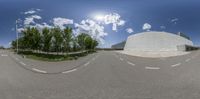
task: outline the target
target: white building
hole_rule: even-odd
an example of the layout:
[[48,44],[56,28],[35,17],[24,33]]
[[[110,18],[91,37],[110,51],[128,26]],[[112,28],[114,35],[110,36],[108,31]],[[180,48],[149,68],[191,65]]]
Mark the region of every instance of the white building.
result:
[[126,51],[176,51],[185,50],[185,45],[193,46],[193,42],[190,40],[186,38],[179,35],[173,34],[174,33],[160,32],[142,32],[144,33],[140,33],[129,36],[126,42],[124,49]]

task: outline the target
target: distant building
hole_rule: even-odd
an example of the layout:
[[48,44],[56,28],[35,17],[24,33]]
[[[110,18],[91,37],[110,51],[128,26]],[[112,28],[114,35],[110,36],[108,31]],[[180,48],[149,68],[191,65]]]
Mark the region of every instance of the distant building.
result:
[[190,40],[190,37],[189,37],[183,33],[179,32],[178,31],[177,35],[181,36],[189,40]]
[[112,49],[123,50],[125,45],[126,41],[122,41],[124,42],[121,42],[111,46]]

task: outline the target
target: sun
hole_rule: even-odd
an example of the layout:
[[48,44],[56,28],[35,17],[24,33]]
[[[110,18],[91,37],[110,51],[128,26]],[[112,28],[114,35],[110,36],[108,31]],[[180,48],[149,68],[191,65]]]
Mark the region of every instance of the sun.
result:
[[101,14],[98,14],[94,16],[94,19],[98,21],[103,21],[105,17],[105,16]]

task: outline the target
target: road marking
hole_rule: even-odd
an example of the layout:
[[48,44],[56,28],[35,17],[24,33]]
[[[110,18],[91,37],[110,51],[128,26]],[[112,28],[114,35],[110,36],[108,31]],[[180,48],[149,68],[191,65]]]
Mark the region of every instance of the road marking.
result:
[[72,70],[61,72],[64,74],[76,71],[78,69],[72,69]]
[[14,58],[18,61],[20,60],[18,58]]
[[123,61],[124,59],[120,57],[120,60]]
[[90,64],[90,62],[88,62],[83,65],[86,66]]
[[157,67],[145,67],[145,69],[155,70],[159,70],[161,68]]
[[178,64],[171,65],[171,67],[176,67],[181,65],[181,63],[176,63]]
[[31,69],[37,72],[44,73],[48,73],[45,71],[34,68]]
[[0,55],[3,56],[7,56],[9,55],[3,54]]
[[133,66],[135,66],[135,64],[131,62],[127,61],[127,63]]
[[188,62],[192,59],[188,58],[190,59],[185,60],[185,62]]
[[20,64],[25,66],[26,64],[20,61],[19,64],[20,62]]

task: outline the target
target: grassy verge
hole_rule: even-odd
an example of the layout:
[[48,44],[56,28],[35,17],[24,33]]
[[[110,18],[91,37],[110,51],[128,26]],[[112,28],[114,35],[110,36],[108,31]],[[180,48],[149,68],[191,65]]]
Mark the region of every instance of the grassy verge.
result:
[[27,58],[37,60],[43,61],[54,62],[64,61],[71,60],[76,60],[81,57],[87,56],[87,55],[96,52],[94,51],[90,51],[82,53],[73,54],[69,55],[58,55],[48,54],[38,53],[34,53],[31,51],[21,51],[17,54],[19,54],[26,57]]

